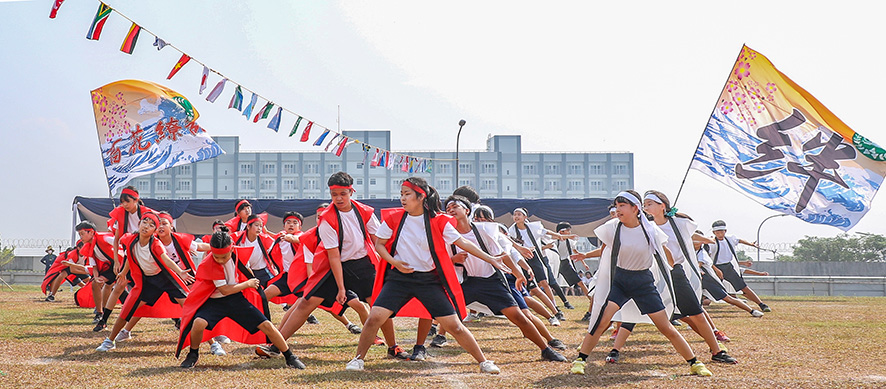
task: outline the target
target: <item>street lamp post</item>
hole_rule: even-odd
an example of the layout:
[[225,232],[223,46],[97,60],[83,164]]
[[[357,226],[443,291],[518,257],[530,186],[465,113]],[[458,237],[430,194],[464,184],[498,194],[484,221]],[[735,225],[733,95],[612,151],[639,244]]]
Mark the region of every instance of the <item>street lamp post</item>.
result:
[[463,128],[466,123],[463,119],[459,121],[459,129],[457,135],[455,158],[456,162],[455,171],[455,179],[454,188],[459,186],[458,182],[459,174],[459,148],[460,134]]
[[789,216],[793,216],[789,214],[776,214],[778,215],[773,215],[766,218],[762,221],[758,227],[757,232],[756,240],[757,250],[757,260],[759,263],[760,259],[760,233],[762,226],[767,220],[778,217]]

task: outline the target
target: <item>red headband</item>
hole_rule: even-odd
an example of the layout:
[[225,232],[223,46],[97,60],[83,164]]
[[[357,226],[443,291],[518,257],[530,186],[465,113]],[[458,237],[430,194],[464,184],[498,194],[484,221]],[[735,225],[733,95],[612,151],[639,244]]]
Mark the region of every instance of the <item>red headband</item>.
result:
[[121,193],[121,195],[128,195],[136,199],[140,198],[139,197],[139,194],[133,190],[128,188],[124,188]]
[[353,187],[354,186],[346,186],[336,185],[332,185],[328,187],[330,188],[328,189],[334,189],[332,190],[339,189],[347,189],[351,191],[355,191]]
[[155,226],[159,226],[159,219],[156,213],[148,212],[142,216],[142,220],[146,219],[150,219],[154,222]]
[[407,180],[404,180],[402,184],[403,185],[426,197],[427,195],[425,191],[421,188],[418,186]]
[[163,219],[165,219],[169,221],[170,225],[172,225],[174,221],[173,220],[172,216],[169,214],[159,214],[159,217]]
[[244,203],[251,206],[252,205],[248,202],[249,201],[244,199],[244,200],[239,201],[235,207],[235,212],[239,212],[239,211],[241,207]]
[[222,248],[217,248],[211,247],[210,252],[214,255],[218,255],[222,256],[227,254],[231,252],[233,249],[233,244],[232,244]]
[[299,223],[303,223],[302,222],[298,217],[294,215],[292,215],[285,217],[283,220],[284,224],[288,219],[295,219],[299,221]]

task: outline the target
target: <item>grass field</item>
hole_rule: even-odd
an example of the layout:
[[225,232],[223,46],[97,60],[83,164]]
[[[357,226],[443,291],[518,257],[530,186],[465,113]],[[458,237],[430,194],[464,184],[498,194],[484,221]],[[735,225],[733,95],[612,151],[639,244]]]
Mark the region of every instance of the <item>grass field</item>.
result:
[[[354,354],[357,338],[324,312],[316,312],[321,325],[307,325],[290,340],[295,353],[308,365],[306,370],[283,369],[283,359],[256,359],[250,346],[235,344],[224,345],[229,354],[223,358],[210,355],[206,346],[201,349],[201,359],[196,369],[183,371],[173,357],[176,336],[171,320],[145,319],[133,330],[133,340],[118,343],[117,349],[103,355],[93,351],[109,332],[92,333],[91,309],[76,308],[67,289],[52,303],[44,303],[37,287],[16,286],[14,293],[5,288],[0,293],[0,387],[207,387],[269,387],[292,386],[333,387],[403,387],[408,385],[438,387],[573,387],[600,386],[623,387],[793,387],[886,387],[886,298],[852,298],[786,297],[766,299],[774,311],[759,320],[725,304],[715,304],[708,308],[718,326],[733,339],[728,345],[731,354],[741,362],[737,365],[713,364],[701,338],[684,326],[680,329],[700,358],[715,374],[707,379],[688,375],[688,368],[661,334],[650,326],[638,326],[616,365],[601,362],[611,346],[608,336],[591,355],[585,376],[569,375],[569,363],[541,362],[538,350],[504,319],[490,318],[468,325],[489,359],[494,360],[503,372],[497,376],[481,375],[474,360],[453,342],[441,349],[428,348],[432,358],[422,363],[386,359],[384,347],[372,347],[364,373],[344,372],[344,365]],[[570,297],[577,310],[566,311],[568,320],[550,331],[570,346],[563,354],[571,361],[588,325],[580,321],[588,300]],[[395,319],[399,343],[410,350],[415,339],[415,319]],[[283,311],[273,306],[275,324]],[[353,312],[347,313],[353,322],[358,319]]]

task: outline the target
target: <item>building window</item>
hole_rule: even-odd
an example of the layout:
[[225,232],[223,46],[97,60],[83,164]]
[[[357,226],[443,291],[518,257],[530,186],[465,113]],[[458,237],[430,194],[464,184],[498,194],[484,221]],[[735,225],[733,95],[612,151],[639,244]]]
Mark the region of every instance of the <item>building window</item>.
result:
[[307,163],[303,165],[304,169],[304,174],[319,174],[319,164],[317,163]]
[[452,170],[451,165],[450,163],[439,163],[437,164],[436,165],[438,174],[452,174]]
[[523,191],[536,191],[537,189],[536,181],[534,180],[524,180],[523,183]]
[[291,200],[297,198],[293,195],[284,195],[283,198],[285,200]]
[[176,185],[176,191],[190,192],[191,190],[191,180],[177,180]]
[[376,199],[377,197],[377,195],[373,194],[371,194],[369,198],[372,199]]
[[156,190],[159,191],[168,191],[169,189],[169,182],[166,180],[157,180],[155,183]]
[[496,180],[490,179],[484,179],[481,183],[481,190],[496,190]]
[[191,198],[191,196],[189,195],[179,195],[178,198],[180,200],[190,200]]
[[273,195],[262,195],[261,198],[264,199],[274,199],[277,198]]
[[458,184],[459,182],[459,186],[469,186],[473,187],[473,181],[470,179],[459,179]]
[[318,183],[316,179],[308,179],[304,180],[304,189],[309,190],[317,190],[318,188]]
[[254,174],[253,164],[251,163],[240,163],[240,169],[239,174],[244,175],[250,175]]
[[617,191],[623,191],[629,189],[627,180],[615,180],[613,184],[614,184],[614,190]]
[[363,169],[364,167],[364,163],[357,163],[356,165],[356,169]]
[[159,200],[167,200],[168,198],[168,196],[157,196],[156,199]]
[[369,182],[371,186],[375,186],[377,183],[377,182],[376,178],[370,178]]
[[497,165],[493,163],[483,163],[481,167],[481,172],[484,174],[497,174]]
[[163,170],[162,170],[155,173],[155,175],[160,176],[165,176],[169,175],[169,170],[167,169]]
[[438,179],[438,183],[437,188],[440,191],[449,191],[454,189],[451,186],[451,181],[448,179]]
[[335,173],[341,171],[341,164],[339,163],[329,163],[328,166],[328,171],[326,171],[330,174]]
[[526,175],[535,175],[537,174],[536,169],[536,165],[534,164],[524,164],[523,167],[523,174]]
[[568,184],[568,190],[571,191],[583,191],[583,182],[580,180],[570,180]]
[[400,187],[401,187],[404,180],[400,178],[394,178],[393,180],[392,178],[392,183],[391,187],[393,193],[399,193],[400,191]]
[[240,179],[239,186],[239,190],[242,191],[247,191],[254,190],[254,184],[252,179]]
[[557,164],[546,164],[545,167],[545,174],[548,175],[556,175],[560,174],[560,170],[559,167],[561,167]]
[[191,165],[184,165],[178,167],[177,175],[181,175],[188,176],[192,175],[192,169]]
[[583,170],[582,167],[584,167],[580,164],[570,164],[569,167],[569,174],[572,175],[579,175],[583,174]]
[[262,174],[265,175],[272,175],[276,174],[276,163],[267,163],[267,162],[262,164]]
[[142,195],[147,193],[150,189],[150,182],[146,180],[139,180],[136,185],[136,186],[138,190]]
[[282,173],[285,174],[297,174],[296,165],[295,163],[284,163],[282,167]]
[[282,180],[282,189],[285,190],[296,190],[296,187],[297,183],[295,179],[286,179]]
[[560,181],[558,180],[547,180],[545,184],[545,190],[548,191],[557,191],[561,190],[560,187]]
[[599,164],[590,164],[589,167],[589,174],[592,175],[601,175],[605,174],[604,172],[603,165]]
[[356,178],[355,181],[355,185],[360,185],[362,186],[364,182],[363,179],[364,178]]
[[617,164],[613,165],[613,174],[616,175],[626,175],[627,173],[627,165],[625,164]]
[[270,179],[266,179],[261,181],[261,190],[268,190],[272,191],[276,190],[276,180]]
[[473,172],[472,164],[470,163],[459,163],[459,174],[472,174]]
[[598,180],[592,180],[590,181],[589,182],[589,188],[591,192],[600,192],[604,191],[604,189],[602,181]]

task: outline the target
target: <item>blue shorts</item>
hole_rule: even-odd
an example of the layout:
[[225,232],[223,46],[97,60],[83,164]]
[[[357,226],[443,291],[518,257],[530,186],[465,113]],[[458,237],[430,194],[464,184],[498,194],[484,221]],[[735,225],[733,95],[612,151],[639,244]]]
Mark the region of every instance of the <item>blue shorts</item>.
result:
[[728,294],[721,284],[714,278],[717,276],[702,272],[702,288],[708,292],[712,296],[714,300],[721,300],[729,295]]
[[511,293],[510,288],[501,277],[499,274],[494,274],[488,278],[474,277],[466,276],[464,280],[461,284],[466,304],[477,302],[487,306],[494,314],[500,314],[502,310],[511,307],[518,306]]
[[271,284],[276,286],[280,292],[279,296],[287,296],[293,294],[288,284],[288,273],[284,272],[280,278],[276,281]]
[[634,271],[623,269],[617,267],[612,281],[612,285],[607,300],[616,303],[619,307],[623,307],[629,300],[633,300],[639,309],[641,314],[647,314],[661,311],[665,309],[659,293],[654,284],[654,277],[652,273],[649,269]]
[[515,284],[516,279],[512,274],[507,274],[506,277],[511,294],[520,310],[529,309],[528,305],[526,304],[525,297],[529,297],[529,294],[527,292],[528,287],[524,287],[522,291],[517,290]]

